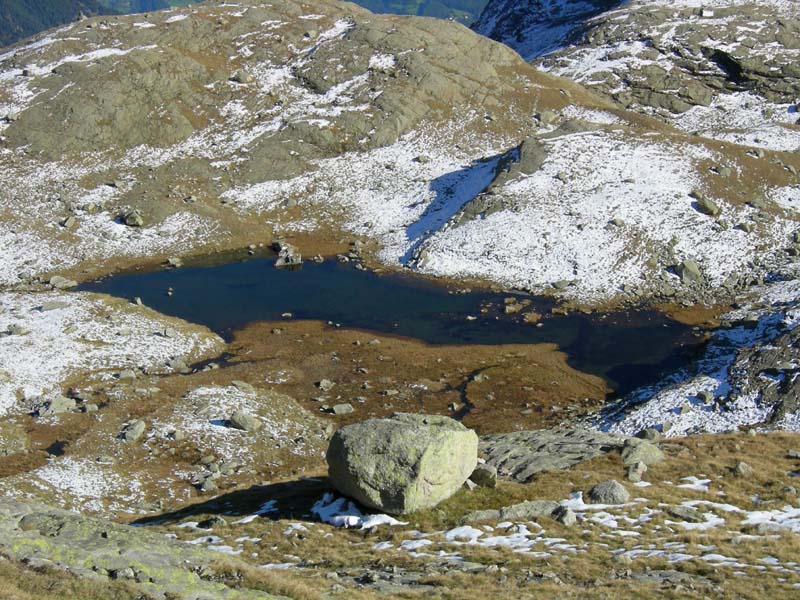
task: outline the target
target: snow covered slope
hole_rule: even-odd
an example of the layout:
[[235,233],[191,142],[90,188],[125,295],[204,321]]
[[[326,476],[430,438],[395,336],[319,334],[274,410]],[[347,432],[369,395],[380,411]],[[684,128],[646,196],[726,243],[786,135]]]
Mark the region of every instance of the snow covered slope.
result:
[[80,280],[147,261],[269,242],[275,237],[310,233],[317,239],[364,238],[379,261],[448,277],[467,277],[535,291],[552,291],[580,301],[716,300],[733,296],[759,278],[793,261],[798,157],[747,150],[682,134],[659,122],[613,108],[615,104],[569,81],[537,72],[509,49],[455,24],[436,20],[374,15],[348,3],[322,2],[313,9],[293,1],[277,7],[241,0],[139,16],[90,21],[63,28],[0,55],[0,115],[5,115],[0,150],[0,215],[0,285],[46,283],[54,273]]

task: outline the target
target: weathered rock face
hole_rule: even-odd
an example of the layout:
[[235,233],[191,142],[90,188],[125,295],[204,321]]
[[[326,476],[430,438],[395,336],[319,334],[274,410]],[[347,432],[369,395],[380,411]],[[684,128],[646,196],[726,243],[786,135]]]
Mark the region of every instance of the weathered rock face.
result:
[[533,61],[539,68],[567,77],[610,96],[624,106],[661,116],[686,131],[735,142],[792,151],[800,146],[800,134],[795,127],[798,115],[792,109],[800,89],[800,73],[795,56],[800,45],[800,8],[796,3],[778,3],[761,0],[743,0],[709,8],[660,0],[634,0],[593,20],[585,34],[576,44]]
[[607,434],[578,428],[573,429],[557,430],[550,429],[500,434],[481,437],[480,452],[486,459],[488,465],[496,467],[499,473],[522,483],[528,482],[537,473],[542,471],[565,469],[580,463],[600,456],[608,452],[622,449],[626,440],[625,436]]
[[739,398],[754,395],[758,397],[760,406],[768,410],[768,422],[775,423],[797,412],[800,407],[800,379],[797,366],[800,362],[800,329],[795,328],[768,342],[740,350],[732,367],[730,377],[731,393],[720,405],[721,410],[734,406]]
[[376,419],[344,427],[334,434],[327,453],[329,476],[333,485],[342,493],[355,499],[366,506],[394,514],[402,514],[434,506],[449,497],[460,488],[476,467],[478,439],[476,434],[459,423],[447,417],[405,414],[400,414],[388,419]]
[[487,5],[473,26],[474,30],[481,34],[509,45],[528,61],[572,42],[584,32],[590,19],[616,5],[621,4],[619,0],[492,0]]
[[161,534],[138,528],[90,518],[74,513],[42,505],[28,504],[0,497],[0,549],[16,560],[66,570],[78,577],[89,577],[100,582],[107,578],[126,579],[147,597],[202,598],[227,598],[243,600],[267,600],[276,596],[253,589],[229,587],[214,580],[212,564],[219,558],[219,554],[201,547],[167,539]]

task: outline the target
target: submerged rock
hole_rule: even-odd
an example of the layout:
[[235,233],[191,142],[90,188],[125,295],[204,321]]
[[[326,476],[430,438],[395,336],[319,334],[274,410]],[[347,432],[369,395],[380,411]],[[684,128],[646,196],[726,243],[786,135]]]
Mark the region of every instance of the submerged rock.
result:
[[302,265],[302,257],[298,249],[294,246],[285,242],[277,241],[272,244],[272,249],[278,253],[278,257],[275,263],[275,267],[287,267]]
[[397,414],[387,419],[374,419],[342,428],[334,434],[327,452],[330,482],[342,493],[355,499],[366,506],[394,514],[401,514],[431,507],[448,498],[461,487],[476,467],[478,439],[476,434],[456,421],[446,417],[409,414]]

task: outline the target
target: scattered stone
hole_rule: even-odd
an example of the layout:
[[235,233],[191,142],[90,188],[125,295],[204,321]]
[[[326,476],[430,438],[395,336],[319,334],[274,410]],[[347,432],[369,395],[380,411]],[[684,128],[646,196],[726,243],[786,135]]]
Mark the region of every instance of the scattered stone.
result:
[[471,474],[469,479],[479,486],[481,487],[496,488],[497,484],[497,476],[498,474],[495,466],[482,464],[477,466],[475,470]]
[[222,517],[218,515],[213,516],[199,522],[197,525],[198,528],[207,529],[212,529],[215,527],[223,527],[228,525],[227,521]]
[[705,521],[701,513],[696,509],[691,507],[679,505],[668,509],[668,514],[683,521],[691,523],[700,523]]
[[323,379],[316,383],[317,387],[324,392],[329,392],[336,384],[332,381],[327,379]]
[[746,463],[740,460],[732,469],[733,474],[737,477],[748,478],[754,475],[754,469]]
[[75,399],[69,398],[59,395],[36,410],[39,417],[44,417],[71,412],[77,408],[77,403]]
[[621,454],[624,466],[629,466],[640,462],[647,466],[651,466],[661,462],[665,459],[664,453],[656,446],[647,441],[636,438],[629,438],[626,442]]
[[44,302],[39,308],[40,312],[47,312],[60,309],[67,308],[71,305],[67,302],[55,300]]
[[626,475],[628,480],[635,483],[642,481],[642,477],[647,470],[647,465],[642,462],[636,462],[628,467]]
[[144,227],[144,221],[143,217],[139,211],[134,209],[127,211],[121,215],[121,219],[124,224],[130,227]]
[[596,504],[616,505],[626,503],[630,497],[630,495],[626,488],[616,480],[608,480],[592,487],[589,491],[587,495],[590,502]]
[[231,76],[230,80],[236,83],[243,84],[247,84],[251,83],[255,81],[254,77],[248,72],[243,70],[239,70]]
[[121,371],[118,375],[118,380],[133,380],[137,378],[137,373],[131,369]]
[[685,285],[693,283],[699,283],[703,281],[703,276],[697,263],[693,260],[687,259],[674,267],[676,274],[681,278],[681,283]]
[[559,506],[552,512],[552,517],[558,522],[565,526],[570,527],[577,523],[577,516],[569,507]]
[[278,253],[278,257],[274,266],[279,268],[297,266],[302,264],[302,257],[298,249],[292,245],[282,241],[277,241],[272,244],[272,249]]
[[701,213],[709,216],[716,217],[720,215],[722,211],[718,205],[708,198],[701,192],[692,192],[692,195],[695,199],[695,208]]
[[254,432],[261,428],[262,423],[258,418],[243,411],[236,411],[230,416],[229,420],[231,427],[247,432]]
[[523,520],[539,517],[549,517],[560,507],[557,502],[545,500],[533,500],[524,502],[500,509],[499,514],[501,520],[508,520],[512,521]]
[[554,123],[558,118],[556,113],[550,110],[546,110],[540,112],[536,114],[536,118],[541,124],[546,126]]
[[652,442],[657,441],[662,437],[661,433],[655,428],[645,428],[636,434],[637,438]]
[[147,427],[145,422],[141,420],[135,420],[125,425],[120,434],[120,439],[128,443],[132,443],[138,441],[144,434]]
[[476,467],[478,439],[475,433],[449,417],[408,414],[397,414],[387,419],[374,419],[341,428],[333,435],[327,453],[330,481],[339,491],[367,506],[393,514],[400,514],[431,507],[448,498],[460,488]]
[[7,327],[6,332],[7,335],[11,335],[22,336],[30,334],[30,330],[27,329],[20,325],[16,324],[12,324]]
[[53,288],[58,289],[67,289],[75,287],[79,284],[76,281],[68,279],[64,277],[56,275],[49,279],[49,283]]
[[533,311],[523,314],[522,318],[522,322],[526,324],[536,324],[540,322],[543,316],[540,313]]
[[337,404],[332,407],[331,412],[336,415],[341,415],[350,414],[354,412],[354,408],[351,404],[347,403],[340,403],[342,404]]

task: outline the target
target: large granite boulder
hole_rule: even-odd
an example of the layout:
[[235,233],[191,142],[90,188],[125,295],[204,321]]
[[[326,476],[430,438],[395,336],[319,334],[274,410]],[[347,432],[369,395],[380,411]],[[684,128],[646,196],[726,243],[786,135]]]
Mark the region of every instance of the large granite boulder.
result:
[[366,506],[394,514],[402,514],[434,506],[448,498],[460,488],[477,466],[478,435],[456,421],[447,417],[409,414],[397,414],[390,418],[370,420],[341,428],[333,436],[327,454],[330,481],[339,491]]

